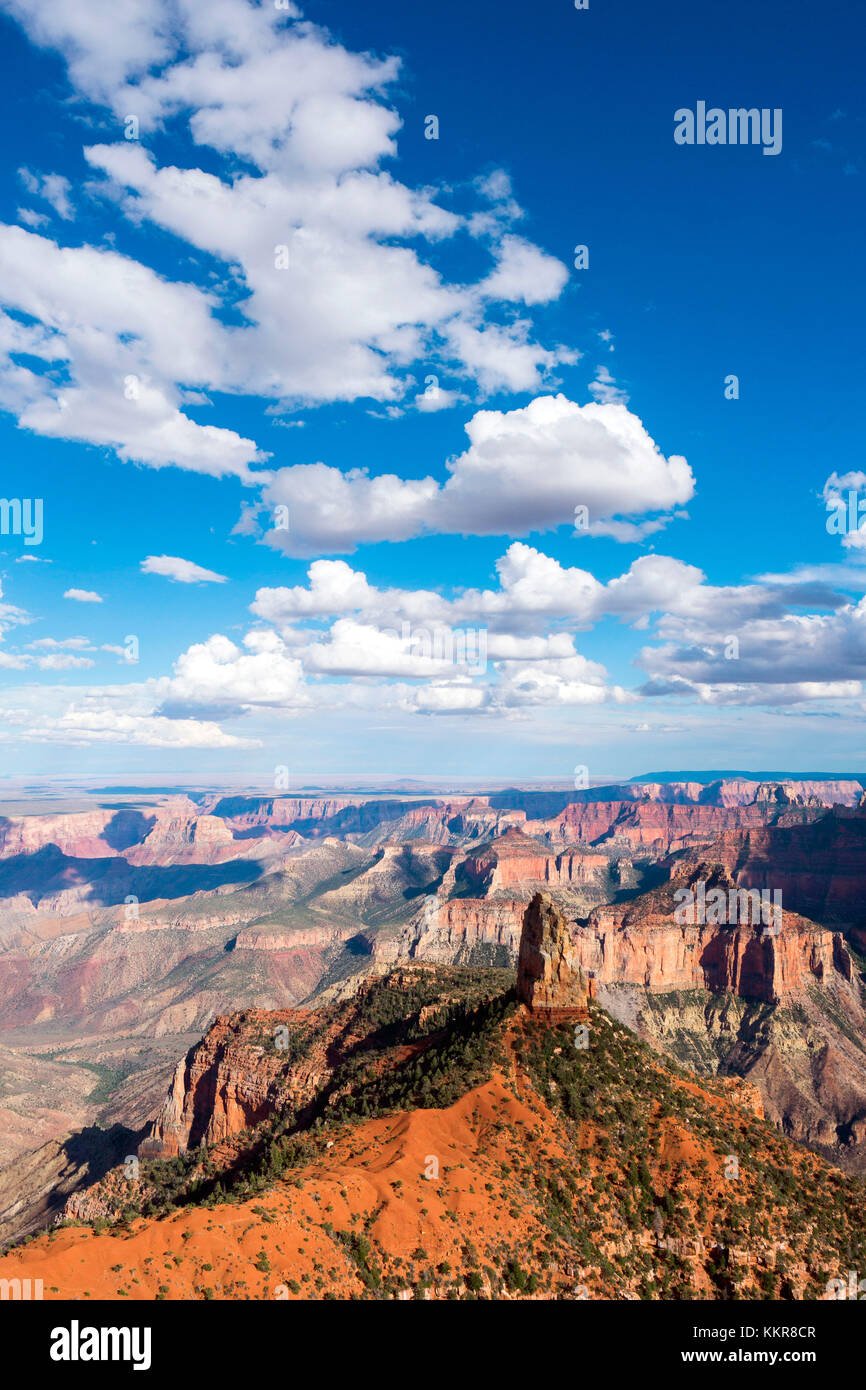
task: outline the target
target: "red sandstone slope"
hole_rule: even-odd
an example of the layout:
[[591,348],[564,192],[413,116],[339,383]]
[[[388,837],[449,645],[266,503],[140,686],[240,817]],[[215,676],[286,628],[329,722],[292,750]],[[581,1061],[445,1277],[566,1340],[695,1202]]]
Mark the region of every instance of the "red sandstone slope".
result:
[[[366,1296],[368,1289],[341,1234],[355,1232],[386,1252],[396,1286],[390,1297],[415,1296],[422,1266],[432,1265],[434,1276],[425,1296],[445,1298],[467,1261],[464,1250],[469,1233],[478,1251],[501,1235],[512,1244],[546,1241],[549,1235],[530,1206],[516,1219],[505,1212],[508,1190],[498,1175],[511,1154],[505,1127],[542,1128],[549,1136],[545,1148],[556,1144],[556,1128],[542,1106],[522,1104],[498,1081],[471,1091],[447,1111],[420,1111],[367,1121],[343,1137],[291,1181],[240,1205],[187,1209],[164,1221],[135,1221],[126,1235],[96,1234],[86,1228],[66,1229],[0,1261],[0,1278],[43,1278],[46,1299],[184,1299],[208,1297],[269,1299]],[[555,1287],[571,1294],[579,1276],[575,1264],[565,1257]],[[442,1157],[442,1177],[435,1184],[425,1178],[431,1153]],[[480,1275],[481,1289],[490,1288],[489,1275]]]
[[[414,969],[395,981],[370,984],[365,1000],[298,1021],[315,1047],[342,1020],[343,1059],[308,1114],[287,1110],[290,1076],[309,1061],[301,1035],[296,1057],[284,1059],[283,1108],[254,1128],[169,1164],[143,1166],[140,1178],[129,1180],[120,1169],[69,1208],[97,1220],[97,1227],[60,1229],[0,1258],[0,1279],[43,1279],[46,1299],[259,1298],[684,1298],[826,1297],[829,1281],[866,1250],[863,1186],[789,1144],[755,1116],[752,1097],[741,1086],[702,1084],[666,1067],[593,1005],[587,1013],[575,996],[564,923],[539,902],[536,935],[528,945],[525,995],[533,1006],[511,1014],[495,1001],[453,1009],[468,988],[477,997],[481,977]],[[275,1020],[259,1013],[231,1024],[231,1048],[250,1073],[276,1074],[260,1040]],[[562,1004],[585,1012],[588,1047],[575,1046],[572,1023],[543,1022]],[[135,1216],[136,1201],[155,1213]],[[108,1232],[105,1217],[120,1216]]]
[[[538,1200],[528,1201],[520,1171],[566,1175],[573,1148],[554,1113],[525,1085],[516,1094],[507,1080],[498,1076],[444,1110],[420,1110],[367,1121],[341,1137],[288,1181],[238,1206],[190,1207],[163,1221],[134,1220],[121,1233],[97,1233],[85,1227],[62,1230],[0,1260],[0,1278],[42,1278],[47,1300],[259,1299],[276,1300],[382,1297],[411,1299],[563,1297],[572,1299],[634,1297],[637,1279],[596,1270],[565,1240],[553,1236]],[[715,1248],[711,1237],[687,1242],[675,1236],[670,1240],[696,1290],[705,1297],[719,1296],[706,1268]],[[669,1124],[664,1134],[661,1162],[717,1165],[711,1146],[696,1144],[685,1129]],[[669,1255],[664,1242],[648,1230],[637,1245],[660,1269]],[[776,1251],[771,1243],[762,1249],[753,1272],[772,1274]],[[790,1272],[800,1282],[810,1278],[806,1264],[797,1261]],[[431,1155],[441,1160],[438,1179],[427,1179]],[[517,1285],[517,1271],[536,1280],[531,1292]],[[733,1259],[747,1268],[748,1251],[734,1250]],[[654,1162],[652,1171],[662,1189],[664,1177]],[[739,1112],[729,1107],[735,1126],[743,1124]],[[369,1286],[375,1270],[383,1292]],[[713,1186],[722,1189],[721,1165]],[[596,1138],[587,1126],[587,1148]]]

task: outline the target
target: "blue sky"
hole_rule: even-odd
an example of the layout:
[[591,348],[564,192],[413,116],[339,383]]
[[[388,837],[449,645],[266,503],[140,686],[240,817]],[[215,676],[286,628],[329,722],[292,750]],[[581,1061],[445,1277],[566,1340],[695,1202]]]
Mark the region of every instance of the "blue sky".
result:
[[[861,434],[863,157],[862,19],[846,4],[644,4],[438,5],[311,3],[296,13],[237,0],[131,0],[119,10],[101,0],[54,8],[1,0],[3,169],[0,192],[0,434],[5,499],[43,499],[43,540],[0,534],[0,737],[8,773],[47,776],[149,771],[258,780],[333,772],[566,779],[577,764],[602,777],[673,767],[862,768],[866,534],[827,531],[836,498],[866,495]],[[782,147],[675,144],[675,111],[707,107],[782,110]],[[460,661],[464,639],[487,659]],[[588,267],[574,268],[575,246],[588,247]]]

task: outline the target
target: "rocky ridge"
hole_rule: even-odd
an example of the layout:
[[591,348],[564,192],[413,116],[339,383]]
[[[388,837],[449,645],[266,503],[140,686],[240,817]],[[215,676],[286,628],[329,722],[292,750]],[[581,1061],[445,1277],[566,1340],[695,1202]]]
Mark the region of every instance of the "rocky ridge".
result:
[[[284,1025],[281,1017],[255,1011],[214,1024],[211,1054],[223,1065],[231,1055],[274,1084],[282,1067],[282,1098],[271,1113],[234,1133],[158,1161],[144,1157],[137,1177],[119,1168],[67,1204],[67,1226],[0,1258],[0,1278],[42,1277],[48,1298],[338,1298],[791,1299],[832,1297],[833,1281],[866,1256],[864,1185],[795,1147],[763,1120],[750,1088],[736,1082],[701,1081],[659,1058],[591,1001],[586,1001],[588,1048],[574,1046],[572,1020],[514,1006],[490,972],[458,972],[418,966],[366,985],[363,998],[296,1019],[297,1048],[277,1065],[261,1041]],[[569,956],[568,931],[554,904],[540,895],[526,915],[523,990],[532,1004],[540,981],[543,1000],[571,1008],[581,973]],[[314,1062],[325,1035],[333,1070],[309,1101],[293,1104],[290,1078]]]
[[[24,1103],[13,1085],[6,1107],[7,1163],[38,1140],[62,1140],[71,1127],[96,1120],[86,1073],[75,1076],[83,1101],[69,1109],[63,1071],[40,1057],[72,1055],[86,1066],[118,1047],[134,1066],[163,1065],[176,1036],[187,1042],[230,1009],[281,1009],[351,997],[365,978],[407,963],[515,968],[526,905],[542,889],[568,920],[588,986],[642,1036],[707,1073],[729,1070],[759,1080],[768,1114],[789,1133],[846,1161],[860,1162],[864,1146],[863,1026],[858,962],[849,949],[866,947],[861,889],[866,873],[866,820],[859,783],[757,783],[731,779],[718,784],[636,784],[569,793],[511,792],[451,798],[168,798],[135,808],[0,819],[0,944],[0,1036],[40,1080]],[[777,937],[746,925],[678,924],[658,880],[683,881],[716,873],[734,887],[779,888],[784,901],[784,931]]]

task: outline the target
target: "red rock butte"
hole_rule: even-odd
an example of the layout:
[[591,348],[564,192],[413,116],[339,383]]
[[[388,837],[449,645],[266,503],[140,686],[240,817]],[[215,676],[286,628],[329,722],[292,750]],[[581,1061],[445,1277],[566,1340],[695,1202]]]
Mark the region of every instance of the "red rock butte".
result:
[[585,1018],[588,1011],[588,990],[587,981],[578,963],[576,951],[565,919],[550,897],[543,893],[536,893],[525,912],[518,961],[517,990],[518,998],[534,1016],[550,1023]]

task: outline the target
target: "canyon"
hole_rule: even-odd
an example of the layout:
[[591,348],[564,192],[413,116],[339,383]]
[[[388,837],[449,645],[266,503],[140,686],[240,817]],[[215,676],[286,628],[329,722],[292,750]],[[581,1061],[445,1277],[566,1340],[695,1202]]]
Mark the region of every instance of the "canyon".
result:
[[[348,1004],[375,981],[404,970],[515,971],[527,907],[539,892],[568,925],[569,951],[592,999],[658,1053],[701,1074],[751,1085],[769,1119],[791,1138],[856,1171],[866,1168],[866,1028],[859,952],[866,946],[861,886],[866,879],[866,813],[862,783],[854,779],[765,782],[721,778],[714,782],[636,782],[572,791],[520,790],[440,796],[151,794],[100,803],[84,811],[0,817],[0,1108],[6,1120],[0,1158],[0,1238],[12,1239],[54,1217],[77,1185],[85,1188],[104,1163],[102,1135],[110,1130],[121,1147],[170,1156],[185,1152],[191,1134],[216,1144],[281,1106],[300,1105],[327,1082],[327,1043],[283,1092],[280,1069],[236,1067],[228,1079],[216,1054],[189,1058],[202,1045],[233,1058],[232,1021],[265,1013],[297,1032],[297,1018]],[[779,889],[784,904],[782,930],[776,936],[758,926],[676,922],[674,892],[700,879],[729,888]],[[27,1162],[27,1199],[15,1198],[14,1164]]]
[[364,980],[351,997],[310,1010],[248,1011],[218,1019],[184,1061],[134,1158],[68,1196],[55,1229],[0,1255],[0,1279],[42,1279],[48,1300],[253,1299],[793,1299],[833,1298],[842,1272],[866,1250],[865,1185],[790,1142],[766,1119],[755,1087],[734,1078],[696,1082],[686,1069],[668,1064],[596,1003],[578,961],[569,924],[548,894],[539,891],[524,911],[517,975],[487,969],[410,965]]

